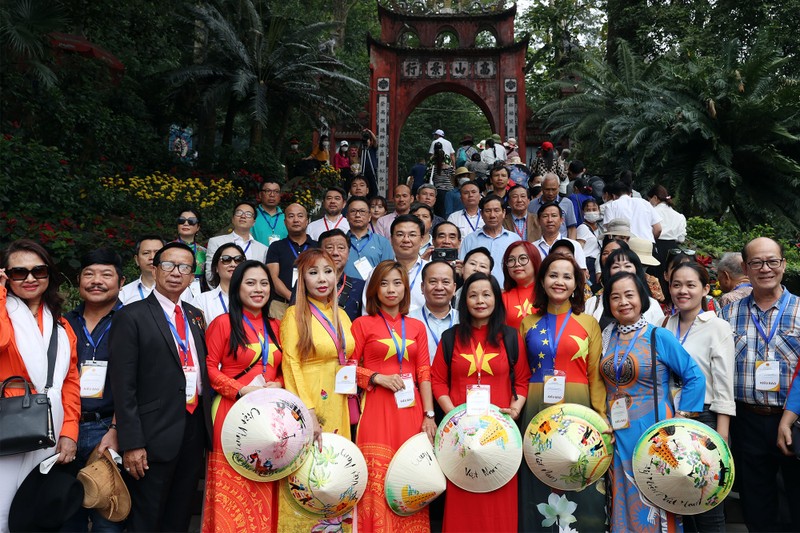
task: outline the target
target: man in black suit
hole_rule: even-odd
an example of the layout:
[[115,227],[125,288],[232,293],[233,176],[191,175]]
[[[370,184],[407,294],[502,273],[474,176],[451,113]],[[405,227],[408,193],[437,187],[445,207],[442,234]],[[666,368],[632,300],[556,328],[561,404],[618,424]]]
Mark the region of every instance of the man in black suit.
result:
[[116,314],[110,332],[110,372],[119,442],[127,475],[126,480],[132,499],[132,509],[128,521],[128,531],[188,531],[192,513],[191,503],[204,467],[204,451],[211,442],[211,387],[208,379],[202,315],[198,309],[180,300],[180,296],[192,281],[196,265],[193,252],[187,245],[175,242],[166,245],[156,253],[153,263],[155,290],[146,299],[126,306]]

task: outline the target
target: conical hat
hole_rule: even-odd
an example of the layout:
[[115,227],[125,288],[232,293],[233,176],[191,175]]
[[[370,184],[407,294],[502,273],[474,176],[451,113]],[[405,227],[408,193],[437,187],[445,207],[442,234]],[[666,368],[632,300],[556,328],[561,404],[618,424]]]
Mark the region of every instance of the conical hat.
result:
[[466,404],[462,404],[449,412],[442,421],[437,431],[434,447],[436,457],[442,470],[449,480],[459,487],[470,492],[483,493],[495,490],[505,485],[515,476],[522,459],[522,439],[516,424],[509,416],[502,414],[496,406],[491,406],[488,415],[466,415]]
[[550,487],[561,490],[580,491],[595,482],[603,476],[612,462],[613,447],[611,443],[611,436],[601,432],[609,430],[606,421],[592,409],[578,404],[558,404],[546,408],[533,417],[524,435],[524,453],[527,464],[537,478]]
[[654,505],[667,511],[683,515],[692,515],[702,513],[719,505],[731,490],[734,479],[734,465],[728,445],[716,431],[695,420],[676,418],[658,422],[645,431],[634,449],[632,461],[634,479],[642,496]]
[[397,451],[391,461],[387,470],[384,486],[387,501],[392,511],[401,516],[410,516],[423,508],[444,492],[446,485],[446,479],[437,461],[430,441],[426,433],[419,433],[406,441]]
[[246,478],[256,481],[273,481],[284,477],[298,468],[309,454],[313,435],[310,413],[299,398],[282,388],[266,388],[246,394],[232,406],[224,421],[221,434],[222,447],[226,458],[233,469]]
[[368,473],[365,459],[357,446],[348,439],[334,433],[322,433],[322,451],[314,444],[311,453],[301,467],[281,481],[282,489],[290,492],[292,501],[306,514],[324,518],[331,518],[339,516],[353,509],[366,490]]

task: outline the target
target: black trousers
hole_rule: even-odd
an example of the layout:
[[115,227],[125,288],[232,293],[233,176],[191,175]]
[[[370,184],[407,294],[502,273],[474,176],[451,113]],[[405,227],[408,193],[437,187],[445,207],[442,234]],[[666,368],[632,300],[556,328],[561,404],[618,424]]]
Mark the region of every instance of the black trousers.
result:
[[202,400],[192,415],[186,412],[186,424],[180,452],[176,458],[167,462],[148,462],[149,469],[141,480],[135,480],[129,475],[124,476],[131,496],[132,508],[127,524],[128,532],[188,532],[193,511],[192,502],[196,494],[199,480],[204,471],[204,456],[206,437]]
[[[782,414],[761,415],[737,406],[737,416],[731,419],[731,439],[742,508],[746,525],[751,533],[757,532],[800,531],[800,462],[794,457],[784,456],[777,447],[777,429]],[[789,507],[790,524],[782,523],[779,503],[782,498]],[[778,488],[778,473],[782,473],[783,489]]]

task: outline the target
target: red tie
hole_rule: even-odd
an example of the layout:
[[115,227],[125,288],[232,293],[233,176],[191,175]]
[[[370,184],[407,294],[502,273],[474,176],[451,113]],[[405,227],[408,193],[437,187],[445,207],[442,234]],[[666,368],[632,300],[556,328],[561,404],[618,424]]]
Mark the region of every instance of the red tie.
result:
[[[180,306],[176,304],[175,311],[175,324],[178,335],[185,344],[187,351],[184,355],[185,359],[185,367],[194,367],[188,336],[186,329],[186,324],[182,310]],[[194,398],[186,404],[187,411],[192,415],[195,410],[198,403],[196,392]],[[199,375],[195,372],[197,379],[199,379]]]

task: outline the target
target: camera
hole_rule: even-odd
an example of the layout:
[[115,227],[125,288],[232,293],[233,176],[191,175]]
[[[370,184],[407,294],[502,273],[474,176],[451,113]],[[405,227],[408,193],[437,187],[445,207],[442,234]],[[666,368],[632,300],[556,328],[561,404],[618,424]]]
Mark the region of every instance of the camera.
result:
[[458,249],[454,248],[437,248],[433,250],[431,260],[455,261],[458,260]]
[[369,141],[371,137],[369,132],[368,131],[364,131],[361,136],[362,140],[363,141],[365,142]]

